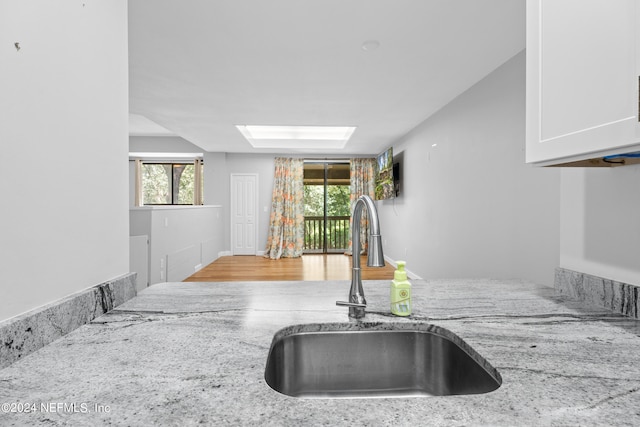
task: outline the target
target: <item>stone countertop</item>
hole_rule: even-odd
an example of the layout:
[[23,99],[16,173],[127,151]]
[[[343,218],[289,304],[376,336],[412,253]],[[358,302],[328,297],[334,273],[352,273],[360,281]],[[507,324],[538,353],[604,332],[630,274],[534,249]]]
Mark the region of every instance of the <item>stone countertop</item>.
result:
[[388,315],[389,285],[386,281],[365,281],[364,287],[369,305],[365,321],[428,322],[447,329],[461,337],[500,372],[504,383],[495,392],[463,396],[362,399],[299,399],[276,393],[264,382],[264,369],[273,334],[285,326],[308,323],[348,322],[347,308],[335,306],[335,301],[347,298],[349,282],[168,283],[151,286],[123,305],[0,371],[0,425],[119,425],[138,426],[161,425],[265,425],[288,426],[311,425],[505,425],[640,425],[640,322],[556,296],[554,289],[520,281],[472,280],[413,281],[414,314],[408,319]]

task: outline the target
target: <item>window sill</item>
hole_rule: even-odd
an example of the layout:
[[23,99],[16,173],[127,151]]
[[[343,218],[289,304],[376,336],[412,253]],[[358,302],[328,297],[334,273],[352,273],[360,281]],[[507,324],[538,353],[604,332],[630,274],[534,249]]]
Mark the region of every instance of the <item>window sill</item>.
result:
[[223,205],[145,205],[147,206],[135,207],[131,207],[130,210],[166,210],[187,209],[192,209],[215,208],[221,208]]

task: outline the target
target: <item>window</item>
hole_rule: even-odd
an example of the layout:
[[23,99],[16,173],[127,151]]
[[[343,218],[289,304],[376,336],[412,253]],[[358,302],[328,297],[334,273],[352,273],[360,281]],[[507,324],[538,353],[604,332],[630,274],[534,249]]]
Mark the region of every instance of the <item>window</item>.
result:
[[197,158],[193,163],[161,162],[150,162],[138,160],[137,173],[137,182],[140,187],[139,191],[140,199],[136,205],[202,205],[203,176],[202,172],[203,162]]

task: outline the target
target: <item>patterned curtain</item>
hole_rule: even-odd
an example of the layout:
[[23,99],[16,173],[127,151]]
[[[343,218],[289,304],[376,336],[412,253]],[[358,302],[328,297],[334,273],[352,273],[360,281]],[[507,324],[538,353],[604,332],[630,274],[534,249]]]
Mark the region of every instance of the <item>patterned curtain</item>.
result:
[[304,160],[291,158],[275,158],[275,171],[269,232],[265,254],[265,258],[277,259],[284,257],[300,257],[303,251],[304,241],[304,207],[303,172]]
[[[354,207],[357,200],[361,195],[368,195],[373,198],[375,189],[374,180],[374,171],[375,159],[371,158],[354,158],[350,160],[350,199],[351,207],[350,230],[352,225]],[[366,209],[363,209],[361,219],[360,240],[362,253],[366,252],[368,245],[368,239],[369,229]],[[348,249],[346,254],[352,254],[351,232],[350,234]]]

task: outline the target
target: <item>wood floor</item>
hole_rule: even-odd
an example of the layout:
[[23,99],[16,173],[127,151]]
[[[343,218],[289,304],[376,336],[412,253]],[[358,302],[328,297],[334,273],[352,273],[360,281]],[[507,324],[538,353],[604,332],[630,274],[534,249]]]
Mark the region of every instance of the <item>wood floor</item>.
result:
[[[304,281],[327,280],[351,280],[351,257],[340,254],[333,255],[321,254],[311,254],[296,258],[282,258],[278,260],[273,260],[258,256],[228,256],[219,258],[193,275],[189,277],[184,281],[216,282],[239,281]],[[394,267],[389,264],[380,268],[366,267],[366,256],[361,258],[362,280],[393,280]]]

